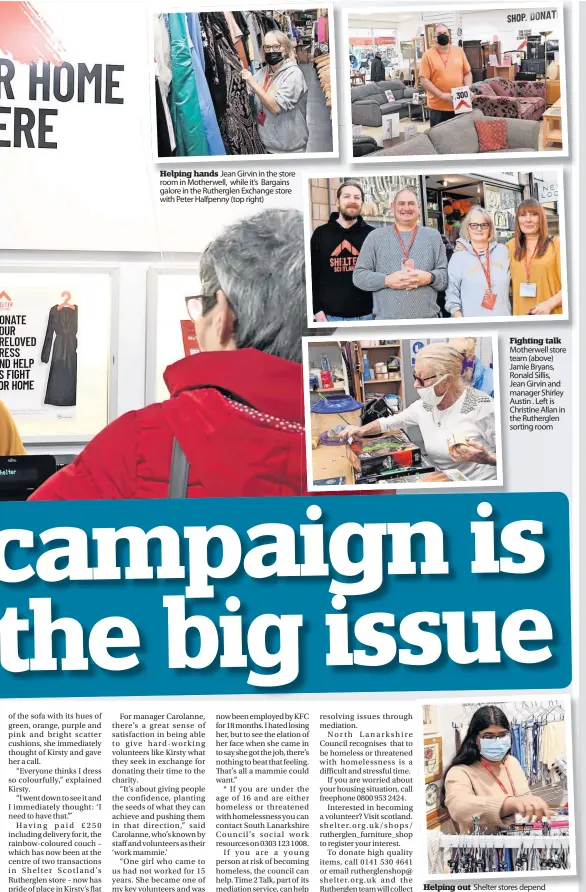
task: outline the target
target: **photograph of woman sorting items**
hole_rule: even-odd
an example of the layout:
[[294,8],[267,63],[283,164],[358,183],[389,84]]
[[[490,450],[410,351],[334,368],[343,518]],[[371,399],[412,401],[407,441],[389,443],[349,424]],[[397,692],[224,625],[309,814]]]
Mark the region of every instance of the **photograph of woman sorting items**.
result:
[[239,156],[288,153],[331,153],[333,148],[331,72],[329,59],[330,23],[327,9],[306,9],[168,13],[154,16],[155,97],[158,158],[235,155]]
[[[438,703],[424,707],[423,747],[426,788],[426,816],[430,873],[465,872],[464,853],[453,855],[457,845],[455,838],[488,836],[495,841],[492,854],[502,840],[502,851],[498,870],[533,869],[530,857],[522,864],[510,863],[518,861],[519,849],[511,848],[514,857],[507,858],[507,841],[523,832],[530,841],[546,836],[550,843],[556,839],[568,839],[570,825],[568,799],[565,704],[557,701],[524,702],[484,704]],[[487,857],[483,872],[491,872],[496,859]],[[567,866],[567,852],[560,852],[560,862]]]
[[500,476],[495,414],[492,337],[457,339],[453,342],[395,341],[337,343],[313,340],[308,343],[310,402],[312,425],[313,486],[355,484],[393,485],[478,482],[485,483],[497,482]]

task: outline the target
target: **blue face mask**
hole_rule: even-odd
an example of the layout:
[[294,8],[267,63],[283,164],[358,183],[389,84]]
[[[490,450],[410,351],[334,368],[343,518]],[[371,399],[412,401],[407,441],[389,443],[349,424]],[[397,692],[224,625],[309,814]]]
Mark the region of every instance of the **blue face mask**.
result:
[[500,739],[486,739],[480,738],[479,745],[481,756],[490,761],[497,762],[502,761],[509,750],[511,746],[511,739],[509,735]]

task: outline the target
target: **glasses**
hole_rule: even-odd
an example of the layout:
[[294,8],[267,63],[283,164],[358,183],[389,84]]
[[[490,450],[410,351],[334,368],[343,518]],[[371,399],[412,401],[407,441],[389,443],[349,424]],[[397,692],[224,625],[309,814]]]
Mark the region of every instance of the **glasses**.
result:
[[483,733],[479,734],[480,739],[489,740],[501,740],[507,738],[510,732],[504,731],[498,734],[488,733]]
[[413,381],[418,383],[421,387],[425,387],[427,381],[431,381],[437,378],[437,374],[431,376],[423,377],[418,376],[413,373]]
[[187,311],[192,321],[195,321],[211,309],[217,301],[216,294],[211,295],[185,296]]
[[490,228],[490,224],[485,222],[481,223],[470,223],[468,227],[472,230],[487,230]]
[[282,46],[279,44],[275,45],[271,46],[267,45],[263,46],[263,50],[265,53],[270,52],[278,52],[282,51]]

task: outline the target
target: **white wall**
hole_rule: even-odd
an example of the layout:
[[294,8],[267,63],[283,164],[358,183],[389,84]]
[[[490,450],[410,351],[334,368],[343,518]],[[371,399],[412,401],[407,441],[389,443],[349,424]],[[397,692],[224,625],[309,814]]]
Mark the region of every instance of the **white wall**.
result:
[[[502,52],[513,51],[521,44],[517,36],[520,31],[529,30],[534,34],[538,34],[543,31],[552,31],[550,39],[559,39],[561,26],[559,18],[541,21],[532,21],[530,16],[538,10],[526,9],[518,10],[513,6],[508,9],[498,10],[486,10],[470,12],[463,12],[461,16],[463,33],[462,40],[476,40],[491,41],[494,36],[498,35],[501,42]],[[509,22],[508,18],[519,14],[525,14],[527,20],[520,22]]]

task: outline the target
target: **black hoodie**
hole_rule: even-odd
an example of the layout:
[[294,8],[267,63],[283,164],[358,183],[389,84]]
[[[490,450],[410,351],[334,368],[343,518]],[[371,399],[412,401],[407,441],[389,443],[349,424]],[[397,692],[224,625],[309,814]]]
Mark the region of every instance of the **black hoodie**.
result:
[[311,257],[313,304],[314,314],[320,311],[330,315],[348,318],[371,314],[373,306],[372,294],[356,287],[352,280],[354,268],[361,248],[367,236],[375,228],[367,224],[360,215],[350,228],[344,228],[337,222],[338,212],[331,213],[329,222],[316,228],[311,238]]

